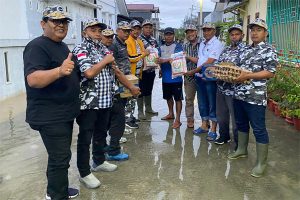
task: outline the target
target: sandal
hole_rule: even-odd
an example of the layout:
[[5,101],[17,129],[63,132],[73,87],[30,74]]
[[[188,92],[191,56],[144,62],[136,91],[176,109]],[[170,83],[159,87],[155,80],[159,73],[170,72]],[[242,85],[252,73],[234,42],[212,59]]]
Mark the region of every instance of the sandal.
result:
[[215,141],[217,137],[217,133],[213,132],[209,132],[206,138],[207,141]]
[[174,116],[166,115],[166,116],[161,118],[161,120],[170,120],[174,119]]
[[173,129],[175,129],[179,128],[182,124],[181,122],[177,122],[175,121],[172,126]]
[[204,133],[207,133],[209,131],[204,129],[200,127],[199,128],[194,130],[193,133],[197,135]]

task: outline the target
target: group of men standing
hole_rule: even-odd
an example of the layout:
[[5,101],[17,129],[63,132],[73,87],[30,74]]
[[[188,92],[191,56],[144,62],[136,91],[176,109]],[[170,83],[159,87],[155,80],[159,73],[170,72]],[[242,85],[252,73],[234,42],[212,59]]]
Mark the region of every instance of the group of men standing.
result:
[[[169,113],[161,120],[174,120],[173,128],[179,128],[182,124],[180,120],[183,96],[183,77],[172,78],[171,55],[184,50],[186,56],[188,72],[184,76],[184,85],[186,100],[186,115],[188,128],[194,128],[194,100],[197,92],[197,96],[202,123],[200,127],[194,130],[194,134],[208,133],[207,139],[221,145],[230,141],[229,126],[229,116],[231,116],[235,141],[237,146],[235,151],[227,157],[233,159],[247,156],[247,147],[250,121],[257,143],[257,163],[251,175],[259,178],[265,170],[268,147],[268,134],[265,126],[266,80],[274,75],[277,63],[276,54],[270,46],[264,42],[267,35],[267,27],[263,21],[259,19],[249,25],[253,45],[247,46],[242,43],[243,31],[240,25],[235,25],[229,29],[231,44],[223,50],[223,44],[215,37],[216,29],[214,25],[207,23],[202,26],[204,41],[199,40],[196,27],[192,25],[185,27],[187,43],[183,45],[175,42],[175,32],[173,28],[169,27],[164,30],[165,43],[159,47],[157,41],[152,37],[153,25],[151,21],[146,20],[141,24],[137,19],[130,22],[122,21],[118,23],[116,33],[108,26],[95,19],[90,19],[84,22],[82,34],[83,41],[75,47],[71,54],[66,44],[61,41],[67,36],[69,22],[72,21],[60,6],[50,6],[44,10],[41,24],[43,31],[43,35],[31,41],[24,50],[24,72],[27,95],[27,103],[26,120],[34,130],[39,131],[49,156],[48,160],[47,175],[48,182],[46,198],[58,200],[76,197],[79,193],[77,189],[68,188],[68,171],[71,154],[70,148],[72,139],[73,125],[75,118],[79,128],[77,147],[77,165],[80,176],[79,180],[88,188],[96,188],[100,186],[100,182],[92,172],[104,171],[109,172],[116,170],[117,166],[107,161],[112,160],[128,160],[128,154],[121,152],[119,142],[125,129],[125,123],[129,122],[133,126],[137,126],[135,123],[146,118],[146,113],[158,115],[151,107],[152,92],[155,76],[155,68],[144,68],[143,59],[150,54],[149,48],[157,48],[159,53],[160,76],[162,77],[163,98],[167,101]],[[218,62],[231,62],[253,73],[242,73],[235,85],[219,81],[208,81],[203,79],[202,72],[205,66]],[[129,89],[133,96],[137,97],[138,113],[138,118],[125,118],[125,107],[128,100],[120,97],[120,83]],[[133,74],[139,78],[139,87],[132,84],[125,75]],[[105,143],[108,132],[111,137],[109,144]],[[90,146],[92,142],[92,160],[90,165]],[[217,140],[217,124],[219,124],[219,136]],[[174,113],[174,100],[176,109]]]

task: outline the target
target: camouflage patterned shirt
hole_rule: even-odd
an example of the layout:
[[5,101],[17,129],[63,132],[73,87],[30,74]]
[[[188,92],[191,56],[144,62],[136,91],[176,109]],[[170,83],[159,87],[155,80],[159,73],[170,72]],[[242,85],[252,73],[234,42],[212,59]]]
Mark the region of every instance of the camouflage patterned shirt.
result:
[[101,109],[108,108],[112,106],[112,101],[114,93],[114,75],[113,71],[111,67],[107,66],[96,76],[94,78],[88,79],[84,76],[84,72],[89,69],[94,65],[101,61],[108,52],[110,52],[105,46],[100,43],[96,43],[90,39],[84,38],[82,43],[76,46],[72,52],[76,58],[76,64],[79,69],[81,73],[80,84],[80,92],[81,110],[92,109]]
[[[254,72],[259,72],[265,70],[275,74],[276,70],[276,67],[278,64],[277,54],[271,45],[264,42],[260,42],[257,46],[246,46],[239,56],[239,61],[238,66],[244,69]],[[267,102],[267,79],[263,79],[259,80],[250,80],[250,83],[236,84],[234,87],[234,98],[244,101],[251,104],[260,105],[266,106]]]
[[[246,45],[242,42],[239,42],[236,48],[232,48],[232,46],[229,46],[225,47],[218,60],[216,63],[229,62],[233,63],[236,65],[238,62],[240,53]],[[233,96],[234,92],[232,83],[228,83],[223,81],[217,81],[218,90],[223,94],[229,96]]]

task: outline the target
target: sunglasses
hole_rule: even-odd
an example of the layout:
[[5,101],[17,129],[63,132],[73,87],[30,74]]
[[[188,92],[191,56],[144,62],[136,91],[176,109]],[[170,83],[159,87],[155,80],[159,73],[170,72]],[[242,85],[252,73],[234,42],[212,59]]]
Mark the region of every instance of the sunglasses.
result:
[[65,19],[49,19],[48,21],[52,22],[55,26],[58,26],[62,24],[63,25],[68,25],[70,21],[69,21]]
[[103,36],[108,39],[113,39],[114,37],[114,35],[109,35],[111,36]]

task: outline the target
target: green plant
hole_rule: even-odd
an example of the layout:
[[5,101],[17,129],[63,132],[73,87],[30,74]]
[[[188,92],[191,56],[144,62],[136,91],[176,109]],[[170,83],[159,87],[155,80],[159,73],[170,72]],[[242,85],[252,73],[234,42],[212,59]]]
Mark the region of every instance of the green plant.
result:
[[228,29],[235,24],[240,24],[240,22],[233,17],[228,19],[230,21],[226,22],[217,22],[216,21],[215,26],[218,27],[220,35],[219,39],[227,44],[225,45],[230,45],[230,40],[229,36]]

